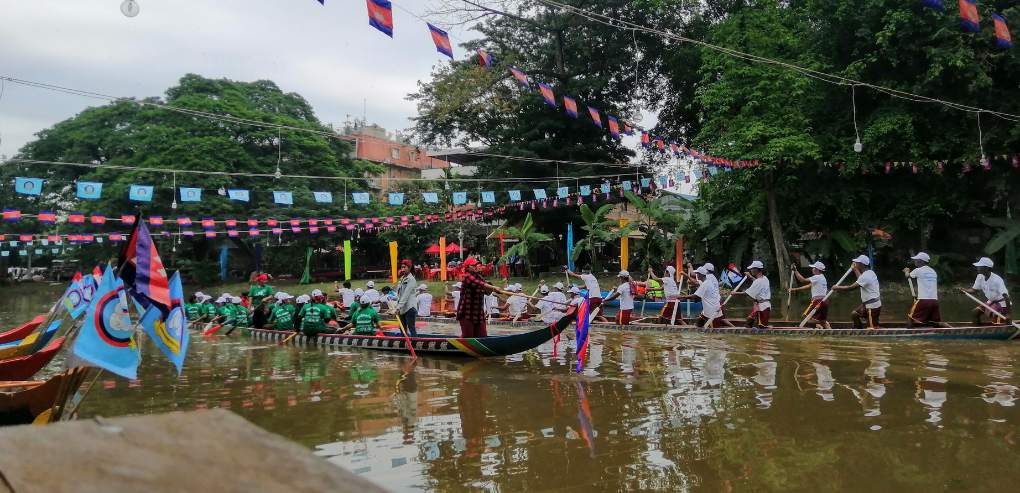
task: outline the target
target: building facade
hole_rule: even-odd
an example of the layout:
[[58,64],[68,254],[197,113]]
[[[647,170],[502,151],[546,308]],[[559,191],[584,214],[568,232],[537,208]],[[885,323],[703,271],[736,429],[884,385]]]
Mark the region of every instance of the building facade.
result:
[[401,179],[412,178],[422,178],[423,170],[441,170],[450,166],[447,161],[429,156],[425,149],[420,148],[395,135],[390,134],[383,127],[374,124],[370,125],[359,125],[349,128],[344,135],[355,143],[354,158],[370,161],[382,165],[385,169],[382,174],[371,177],[370,186],[375,190],[381,193],[397,188],[402,184]]

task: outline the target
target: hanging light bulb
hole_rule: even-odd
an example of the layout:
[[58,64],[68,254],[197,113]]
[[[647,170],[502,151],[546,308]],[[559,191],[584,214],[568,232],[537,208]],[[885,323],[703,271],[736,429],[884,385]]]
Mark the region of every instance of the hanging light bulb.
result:
[[224,187],[221,186],[217,191],[218,195],[223,196],[225,196],[227,193]]
[[282,173],[280,169],[278,168],[277,168],[274,174],[274,176],[277,180],[278,179],[282,178]]
[[855,142],[853,146],[853,150],[857,153],[861,153],[863,149],[863,145],[858,137]]
[[120,9],[123,15],[129,18],[135,17],[139,14],[140,10],[138,3],[134,0],[125,0],[120,4]]
[[178,208],[178,204],[176,200],[176,199],[172,201],[171,207],[172,209],[176,209]]

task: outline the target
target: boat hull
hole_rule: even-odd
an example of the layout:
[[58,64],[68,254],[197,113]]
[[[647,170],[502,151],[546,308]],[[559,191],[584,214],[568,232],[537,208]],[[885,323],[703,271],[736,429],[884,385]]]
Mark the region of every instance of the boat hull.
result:
[[[297,345],[312,345],[333,348],[346,347],[405,352],[409,352],[408,341],[416,354],[482,357],[497,357],[520,353],[534,348],[548,341],[568,327],[575,319],[575,308],[571,307],[565,316],[554,324],[524,333],[476,338],[465,338],[443,335],[421,335],[417,337],[405,338],[398,333],[387,333],[383,336],[374,336],[335,334],[321,334],[311,337],[300,334],[290,339],[290,343]],[[294,334],[290,331],[282,331],[259,329],[251,329],[249,332],[254,339],[270,341],[283,341]]]
[[45,315],[40,315],[22,325],[8,331],[0,333],[0,344],[8,343],[21,340],[36,330],[37,327],[42,324],[46,317]]
[[42,349],[32,354],[4,360],[0,360],[0,381],[21,380],[27,380],[31,378],[51,361],[59,351],[66,337],[61,337],[54,340]]

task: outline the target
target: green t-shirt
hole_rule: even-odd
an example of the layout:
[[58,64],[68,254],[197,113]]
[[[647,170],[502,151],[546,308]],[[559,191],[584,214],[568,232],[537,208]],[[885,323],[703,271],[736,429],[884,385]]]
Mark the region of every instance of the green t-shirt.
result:
[[198,319],[202,314],[202,305],[198,304],[186,303],[184,307],[185,311],[186,317],[189,321]]
[[302,309],[300,313],[302,320],[302,330],[308,335],[313,335],[325,330],[327,321],[336,318],[335,312],[330,306],[320,303],[308,303]]
[[263,298],[273,295],[274,291],[273,287],[269,285],[260,286],[256,285],[252,285],[249,290],[249,299],[251,300],[253,307],[259,307],[262,303]]
[[294,322],[295,306],[291,304],[281,304],[279,305],[274,305],[270,314],[269,319],[270,322],[275,322],[274,329],[277,330],[294,330]]
[[217,315],[217,309],[213,303],[204,303],[200,305],[201,309],[201,314],[206,316],[210,319]]
[[373,308],[369,306],[358,311],[355,315],[353,321],[355,325],[354,335],[371,335],[375,334],[376,324],[380,321],[377,313]]
[[235,315],[234,306],[225,304],[217,309],[217,315],[223,318],[221,324],[227,324],[225,325],[233,324],[235,319]]
[[233,306],[235,321],[235,325],[239,327],[250,327],[251,323],[251,317],[249,312],[247,308],[242,305],[235,305]]

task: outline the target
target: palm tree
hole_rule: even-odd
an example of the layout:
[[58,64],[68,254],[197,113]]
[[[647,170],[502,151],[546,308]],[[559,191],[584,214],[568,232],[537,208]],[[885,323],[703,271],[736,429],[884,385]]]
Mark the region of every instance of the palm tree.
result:
[[596,242],[610,243],[633,230],[634,226],[630,225],[619,229],[617,222],[606,218],[615,205],[606,203],[593,212],[587,204],[581,204],[579,209],[584,223],[581,228],[586,231],[587,235],[575,244],[571,260],[575,262],[583,252],[587,251],[591,260],[591,267],[593,272],[598,271],[598,257],[595,252],[595,246]]
[[502,228],[502,233],[507,236],[512,237],[518,240],[516,244],[506,250],[505,254],[499,259],[499,263],[506,263],[510,257],[517,256],[526,261],[526,267],[529,277],[532,275],[530,262],[527,262],[529,252],[536,247],[542,242],[546,242],[552,240],[552,236],[548,234],[538,232],[534,230],[534,224],[531,213],[528,213],[522,225],[518,227],[506,227]]
[[[624,195],[632,205],[641,213],[643,220],[638,227],[645,235],[642,245],[642,255],[636,263],[639,271],[643,271],[652,266],[652,259],[660,259],[671,258],[674,247],[672,236],[679,235],[682,227],[687,219],[687,215],[676,211],[667,210],[659,200],[648,201],[634,193],[627,191]],[[693,207],[688,202],[679,202],[678,205],[683,209],[689,209]]]

